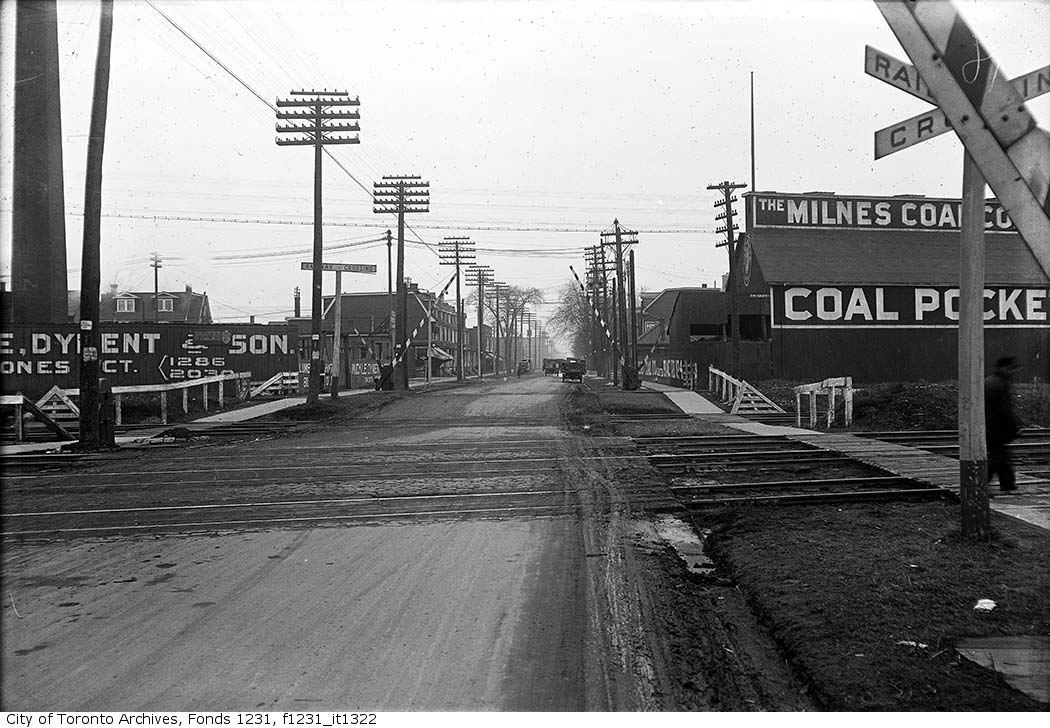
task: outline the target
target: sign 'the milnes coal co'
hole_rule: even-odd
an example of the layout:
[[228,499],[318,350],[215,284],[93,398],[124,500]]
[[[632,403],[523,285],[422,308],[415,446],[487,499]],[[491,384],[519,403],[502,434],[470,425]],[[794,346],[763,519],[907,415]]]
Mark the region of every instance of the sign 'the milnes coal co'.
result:
[[[844,197],[828,195],[756,194],[749,195],[751,219],[749,228],[832,228],[911,231],[959,231],[961,218],[961,204],[959,200],[916,197]],[[1017,233],[1004,208],[996,200],[987,200],[985,206],[985,228],[988,233]]]

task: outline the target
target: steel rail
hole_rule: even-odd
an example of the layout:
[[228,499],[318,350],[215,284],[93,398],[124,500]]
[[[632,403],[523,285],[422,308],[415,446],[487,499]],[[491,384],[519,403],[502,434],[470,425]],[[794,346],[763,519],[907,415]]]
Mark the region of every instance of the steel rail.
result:
[[568,490],[520,490],[515,491],[480,492],[443,494],[434,493],[400,496],[375,496],[350,498],[239,502],[233,503],[214,503],[159,506],[149,506],[103,509],[90,509],[59,511],[47,511],[16,513],[2,513],[2,518],[19,518],[131,513],[267,507],[311,506],[322,505],[343,505],[400,501],[423,501],[437,499],[472,498],[492,498],[528,497],[544,495],[561,495],[573,492]]
[[[104,477],[135,477],[165,475],[242,472],[246,469],[241,467],[226,468],[210,467],[183,469],[105,472],[84,473],[85,476]],[[374,464],[358,458],[337,463],[325,464],[308,464],[302,463],[283,465],[268,465],[253,469],[261,471],[294,471],[298,473],[305,471],[319,471],[350,466],[358,469]],[[499,463],[521,464],[528,463],[550,464],[552,456],[504,459],[475,459],[440,461],[431,465],[489,465]],[[632,454],[628,455],[603,455],[585,456],[572,459],[591,460],[637,460],[646,458],[645,454]],[[55,478],[64,475],[51,473],[46,475],[13,475],[5,477],[5,481],[24,481],[42,478]],[[443,472],[432,469],[403,473],[407,475],[437,475]],[[369,477],[374,477],[376,473],[369,473]],[[392,475],[400,475],[394,471]],[[332,475],[342,475],[336,472]]]
[[673,491],[692,491],[696,490],[719,491],[771,488],[772,489],[794,487],[803,489],[827,487],[833,485],[903,485],[915,482],[905,476],[888,476],[848,477],[782,481],[764,481],[737,483],[725,483],[682,485],[673,485],[669,487]]
[[687,508],[696,509],[713,506],[720,506],[728,504],[780,503],[811,504],[836,503],[858,501],[870,501],[953,498],[954,494],[943,489],[929,487],[880,491],[862,491],[809,494],[787,494],[731,497],[711,499],[692,499],[682,502]]
[[327,515],[252,519],[239,519],[212,521],[97,526],[89,527],[38,529],[0,532],[0,538],[10,539],[15,538],[23,539],[28,536],[41,536],[51,534],[104,533],[169,529],[182,529],[209,530],[218,527],[259,526],[286,523],[314,523],[326,521],[373,520],[427,516],[455,516],[485,514],[500,515],[527,511],[533,514],[537,511],[563,511],[567,514],[576,512],[576,506],[565,504],[551,505],[519,506],[492,508],[457,509],[356,514],[331,514]]

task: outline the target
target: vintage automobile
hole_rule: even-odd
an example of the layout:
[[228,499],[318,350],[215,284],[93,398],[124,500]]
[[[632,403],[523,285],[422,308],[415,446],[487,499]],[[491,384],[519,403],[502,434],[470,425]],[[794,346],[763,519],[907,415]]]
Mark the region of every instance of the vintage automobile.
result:
[[563,381],[574,381],[582,382],[586,369],[586,361],[574,358],[567,358],[562,361],[561,372]]
[[518,362],[517,369],[517,374],[519,377],[523,374],[527,374],[530,370],[531,372],[532,364],[531,359],[523,359]]
[[553,375],[558,375],[561,371],[561,366],[564,361],[563,359],[557,359],[545,358],[543,361],[543,368],[544,376]]

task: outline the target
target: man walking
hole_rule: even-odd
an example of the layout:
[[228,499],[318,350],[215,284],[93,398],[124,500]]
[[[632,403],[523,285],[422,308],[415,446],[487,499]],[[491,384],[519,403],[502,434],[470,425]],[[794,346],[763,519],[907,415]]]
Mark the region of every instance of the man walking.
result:
[[995,371],[985,379],[985,417],[988,458],[988,481],[998,474],[1000,491],[1012,491],[1017,488],[1014,474],[1007,446],[1018,434],[1018,425],[1013,411],[1011,385],[1014,373],[1018,370],[1016,359],[1010,355],[997,360]]

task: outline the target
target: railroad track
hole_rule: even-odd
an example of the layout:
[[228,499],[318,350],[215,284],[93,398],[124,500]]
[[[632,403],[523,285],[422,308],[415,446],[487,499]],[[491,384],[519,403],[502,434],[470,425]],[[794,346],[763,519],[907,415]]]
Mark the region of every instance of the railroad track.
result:
[[785,436],[740,434],[711,436],[693,435],[634,438],[635,443],[644,450],[651,463],[667,475],[671,490],[685,507],[697,508],[744,503],[830,503],[944,498],[949,495],[946,491],[915,482],[835,453],[792,440]]
[[95,509],[43,510],[5,513],[0,521],[0,538],[11,540],[170,531],[206,531],[289,525],[311,526],[352,522],[375,522],[432,519],[560,515],[575,513],[576,507],[569,491],[561,489],[540,489],[495,492],[435,493],[400,496],[393,495],[334,498],[300,498],[273,500],[259,500]]

